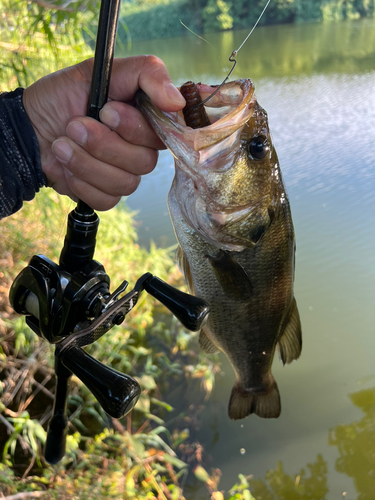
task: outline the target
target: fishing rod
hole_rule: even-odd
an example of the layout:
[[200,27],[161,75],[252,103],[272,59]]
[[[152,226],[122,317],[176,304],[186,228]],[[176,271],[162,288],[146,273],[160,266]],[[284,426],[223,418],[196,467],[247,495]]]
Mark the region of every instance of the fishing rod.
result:
[[[125,279],[114,292],[110,293],[110,279],[101,263],[94,259],[97,232],[99,225],[99,217],[89,205],[79,200],[75,209],[68,216],[66,234],[58,265],[43,255],[34,255],[12,284],[9,297],[11,305],[17,313],[25,315],[27,325],[40,337],[55,346],[55,364],[56,384],[54,405],[48,430],[44,455],[47,463],[57,464],[65,456],[66,438],[68,429],[67,404],[70,379],[74,373],[92,392],[106,413],[114,418],[121,418],[131,411],[137,402],[141,392],[138,381],[107,366],[85,352],[82,348],[93,343],[113,327],[122,323],[127,315],[135,306],[143,289],[165,305],[186,328],[193,331],[199,330],[208,316],[209,308],[206,302],[201,299],[182,292],[149,273],[143,274],[137,281],[133,289],[125,294],[129,284]],[[120,0],[102,0],[100,10],[90,94],[87,115],[98,120],[100,111],[107,101],[117,28]]]

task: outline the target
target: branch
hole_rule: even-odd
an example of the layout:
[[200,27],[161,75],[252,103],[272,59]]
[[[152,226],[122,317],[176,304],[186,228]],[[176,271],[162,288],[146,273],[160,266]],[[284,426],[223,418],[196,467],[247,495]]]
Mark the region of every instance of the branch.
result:
[[33,491],[35,492],[30,492],[18,493],[14,495],[3,497],[3,500],[23,500],[29,498],[38,498],[48,493],[45,491]]
[[74,9],[68,8],[50,3],[44,0],[31,0],[32,2],[37,4],[38,5],[47,9],[58,10],[70,13],[77,11]]

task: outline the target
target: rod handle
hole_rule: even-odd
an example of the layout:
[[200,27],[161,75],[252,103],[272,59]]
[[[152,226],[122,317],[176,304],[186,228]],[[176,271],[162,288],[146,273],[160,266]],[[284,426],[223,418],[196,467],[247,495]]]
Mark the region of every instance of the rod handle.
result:
[[56,387],[53,414],[52,418],[49,424],[44,453],[45,460],[50,464],[56,464],[61,461],[65,454],[67,431],[68,433],[68,420],[66,414],[67,402],[69,386],[69,381],[73,373],[64,366],[59,358],[55,356]]
[[45,460],[52,465],[56,464],[61,461],[65,454],[66,444],[66,440],[68,428],[68,421],[66,415],[60,414],[55,414],[52,418],[49,425],[46,441],[44,453]]

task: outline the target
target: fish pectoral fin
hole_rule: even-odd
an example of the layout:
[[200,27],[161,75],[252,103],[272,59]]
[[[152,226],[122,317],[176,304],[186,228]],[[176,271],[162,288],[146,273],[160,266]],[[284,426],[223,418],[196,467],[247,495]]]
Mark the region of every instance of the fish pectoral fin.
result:
[[302,332],[300,318],[295,298],[294,297],[289,312],[289,313],[284,324],[284,327],[282,335],[278,343],[279,354],[283,364],[290,363],[294,360],[298,359],[301,353],[302,345]]
[[190,270],[190,266],[187,258],[180,245],[178,245],[176,252],[176,262],[179,269],[184,276],[188,289],[188,290],[190,294],[194,294],[194,289],[191,271]]
[[178,245],[176,251],[175,257],[177,266],[181,273],[184,274],[184,260],[185,256],[183,251],[180,245]]
[[263,418],[278,418],[281,412],[281,405],[279,392],[277,384],[272,374],[269,374],[269,380],[267,385],[261,390],[256,390],[244,387],[238,380],[233,387],[229,403],[228,415],[231,419],[236,420],[244,418],[253,413]]
[[206,333],[204,328],[202,328],[200,332],[199,339],[199,344],[201,348],[205,353],[210,354],[214,354],[219,352],[220,351],[209,338]]
[[205,255],[205,256],[211,265],[213,271],[218,282],[225,293],[236,300],[246,301],[248,297],[252,292],[252,286],[248,275],[240,264],[224,250],[220,250],[216,256]]

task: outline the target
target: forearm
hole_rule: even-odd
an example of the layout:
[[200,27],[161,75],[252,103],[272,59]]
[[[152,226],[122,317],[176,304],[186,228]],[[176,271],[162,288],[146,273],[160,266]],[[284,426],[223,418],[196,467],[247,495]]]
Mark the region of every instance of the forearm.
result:
[[6,217],[19,210],[22,206],[23,202],[32,200],[41,187],[48,184],[41,168],[38,142],[32,125],[25,111],[22,101],[23,89],[18,89],[0,96],[0,218]]

